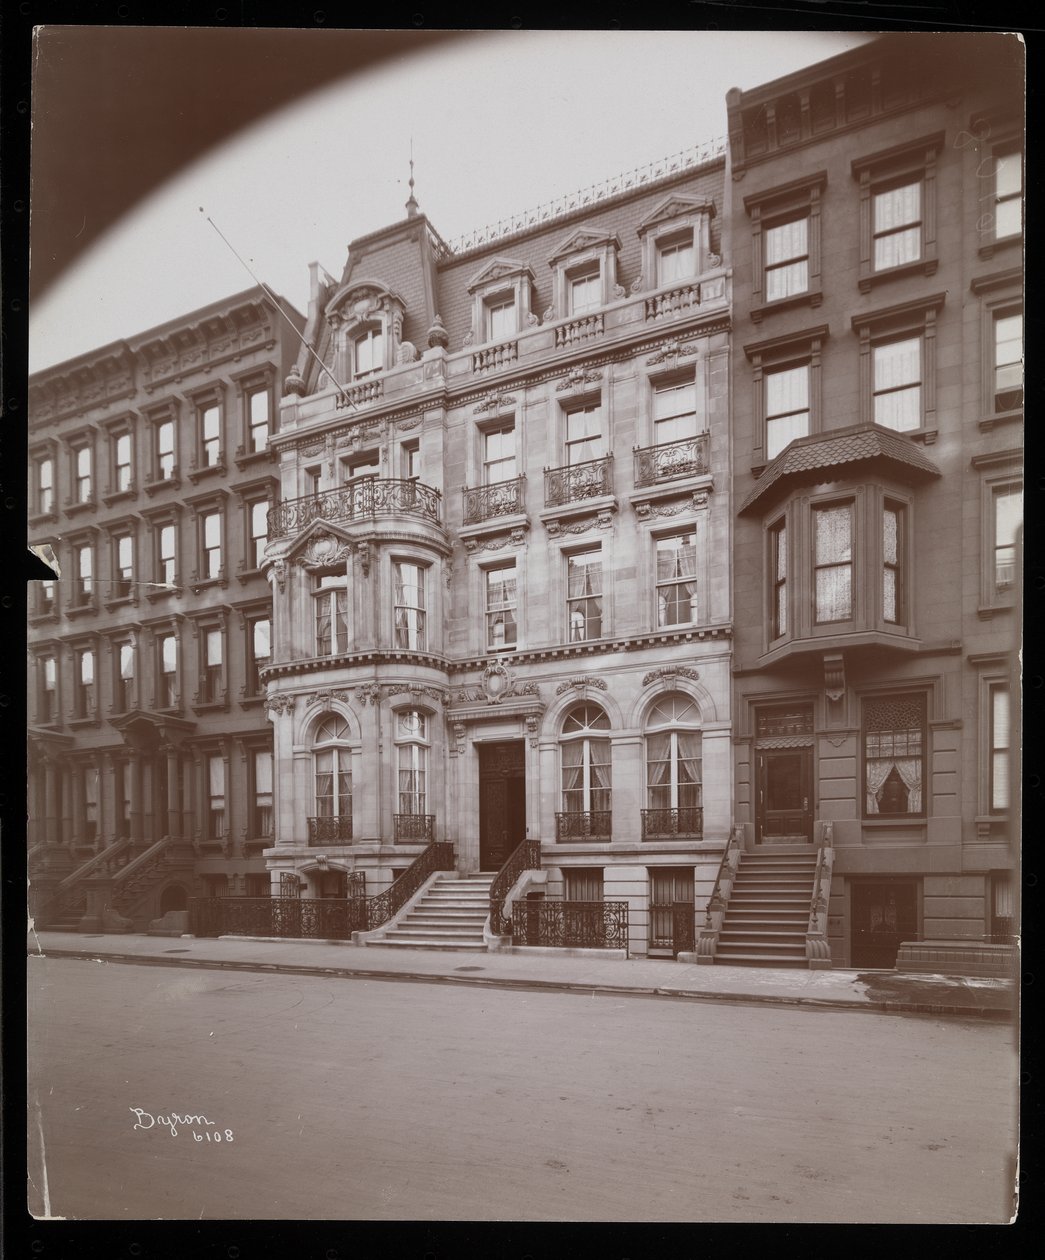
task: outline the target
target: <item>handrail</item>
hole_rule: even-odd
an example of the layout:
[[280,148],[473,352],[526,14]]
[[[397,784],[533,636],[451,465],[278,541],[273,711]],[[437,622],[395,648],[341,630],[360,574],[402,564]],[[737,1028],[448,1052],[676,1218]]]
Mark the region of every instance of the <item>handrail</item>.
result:
[[723,853],[706,909],[705,926],[710,928],[711,920],[712,906],[716,899],[721,899],[720,887],[726,864],[734,847],[739,847],[739,833],[738,828],[734,826],[731,830],[730,835]]
[[96,869],[106,865],[132,843],[129,837],[123,837],[116,840],[101,851],[89,859],[59,882],[55,889],[56,896],[60,896],[69,891],[81,880],[87,876],[94,873]]
[[454,867],[454,852],[452,842],[434,841],[427,846],[384,892],[365,899],[358,899],[365,918],[360,927],[364,930],[372,930],[389,921],[423,885],[430,875],[438,871],[452,871]]
[[123,890],[134,876],[153,865],[156,859],[162,856],[171,843],[171,837],[165,836],[154,843],[142,853],[121,868],[114,878],[113,889],[114,898]]
[[812,965],[830,965],[830,950],[827,940],[827,912],[834,857],[831,823],[825,823],[822,841],[818,851],[806,931],[806,954]]
[[490,886],[489,900],[490,906],[490,932],[497,937],[511,934],[511,920],[504,917],[504,904],[508,894],[523,871],[527,869],[541,870],[541,848],[540,841],[527,839],[518,845],[498,872]]

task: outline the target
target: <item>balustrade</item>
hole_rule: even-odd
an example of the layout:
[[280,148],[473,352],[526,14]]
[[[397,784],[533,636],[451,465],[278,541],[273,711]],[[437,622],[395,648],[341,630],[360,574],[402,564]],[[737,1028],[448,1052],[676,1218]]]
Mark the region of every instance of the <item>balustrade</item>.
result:
[[604,321],[602,313],[598,313],[569,320],[555,327],[555,340],[557,348],[571,346],[595,338],[601,337],[604,332]]
[[648,296],[645,300],[645,319],[649,321],[686,311],[699,306],[701,301],[701,287],[699,283],[692,282],[669,290]]
[[709,470],[709,443],[708,434],[704,433],[683,440],[636,449],[634,453],[634,472],[636,488],[648,487],[663,481],[681,477],[707,474]]
[[521,900],[513,907],[512,930],[515,943],[548,947],[573,948],[628,949],[629,927],[629,906],[627,901],[605,901],[597,902],[542,900]]
[[518,341],[512,341],[472,351],[472,372],[479,373],[500,369],[514,364],[518,357]]
[[600,811],[568,812],[556,814],[556,837],[559,842],[578,841],[609,841],[611,834],[611,811]]
[[476,524],[495,517],[524,513],[524,475],[514,478],[475,488],[463,489],[464,512],[463,519],[465,525]]
[[545,505],[549,508],[610,494],[612,490],[612,454],[601,458],[563,467],[545,470]]
[[308,843],[311,848],[325,844],[350,844],[353,836],[352,818],[350,815],[337,817],[308,817]]
[[672,809],[642,809],[642,834],[644,840],[678,837],[698,839],[702,838],[703,822],[703,807],[683,807]]
[[315,521],[344,522],[384,515],[409,515],[441,524],[441,495],[439,491],[414,480],[383,478],[365,478],[335,489],[280,502],[267,513],[268,538],[275,539],[302,531]]
[[394,843],[415,843],[419,842],[432,843],[434,836],[435,816],[426,814],[394,814]]

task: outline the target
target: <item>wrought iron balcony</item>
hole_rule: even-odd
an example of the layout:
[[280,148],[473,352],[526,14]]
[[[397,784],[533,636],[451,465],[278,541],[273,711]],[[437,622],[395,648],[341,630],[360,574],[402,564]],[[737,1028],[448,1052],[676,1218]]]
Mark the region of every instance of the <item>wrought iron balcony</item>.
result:
[[610,494],[612,490],[612,454],[600,458],[569,466],[545,470],[545,505],[549,508]]
[[684,807],[673,809],[642,809],[642,834],[644,840],[678,837],[698,839],[702,837],[703,825],[703,807]]
[[611,810],[599,811],[556,813],[556,839],[561,842],[609,841],[611,834]]
[[706,474],[709,470],[709,446],[708,433],[678,441],[636,449],[634,453],[635,465],[634,474],[636,488],[649,487],[670,479]]
[[394,839],[396,843],[431,843],[434,839],[434,832],[435,816],[424,814],[394,814]]
[[629,904],[625,901],[588,902],[521,899],[514,904],[512,912],[512,930],[514,943],[547,947],[628,949]]
[[349,522],[384,515],[407,515],[441,524],[441,493],[437,490],[414,480],[373,477],[361,479],[332,490],[282,501],[269,511],[267,518],[269,540],[297,533],[317,520],[332,522]]
[[465,525],[477,524],[495,517],[524,513],[524,492],[525,476],[514,478],[475,488],[463,489],[464,514],[463,521]]
[[350,815],[336,817],[308,817],[309,846],[314,847],[325,844],[350,844],[353,836],[352,819]]

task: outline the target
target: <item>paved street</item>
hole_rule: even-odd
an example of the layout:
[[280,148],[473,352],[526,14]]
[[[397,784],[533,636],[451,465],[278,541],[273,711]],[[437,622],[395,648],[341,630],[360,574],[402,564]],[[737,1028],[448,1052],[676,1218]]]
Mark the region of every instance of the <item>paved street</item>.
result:
[[936,1018],[682,1002],[652,997],[516,991],[374,980],[195,971],[30,956],[30,1205],[34,1212],[81,1218],[166,1218],[970,1222],[1007,1220],[1015,1140],[1013,1035],[1006,1026]]

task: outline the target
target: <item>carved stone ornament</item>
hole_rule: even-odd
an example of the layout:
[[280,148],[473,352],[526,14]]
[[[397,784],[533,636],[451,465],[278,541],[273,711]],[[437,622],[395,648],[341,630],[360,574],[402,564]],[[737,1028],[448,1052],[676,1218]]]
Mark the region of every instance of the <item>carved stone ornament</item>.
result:
[[474,538],[468,538],[464,540],[465,551],[469,554],[486,551],[497,552],[510,545],[521,546],[525,539],[525,531],[521,528],[513,530],[509,533],[501,534],[482,539]]
[[371,541],[362,541],[354,544],[355,553],[359,561],[361,574],[365,578],[369,577],[373,554],[373,547]]
[[474,414],[478,414],[498,410],[505,407],[512,406],[516,403],[516,396],[494,392],[491,392],[473,408]]
[[295,697],[287,694],[279,694],[269,697],[265,701],[265,708],[270,715],[275,714],[282,715],[293,711],[295,703]]
[[716,268],[721,265],[722,260],[720,255],[713,253],[708,253],[706,256],[706,264],[709,269]]
[[845,690],[844,656],[840,653],[825,654],[824,660],[825,682],[825,693],[830,701],[837,702],[843,697]]
[[666,666],[648,673],[642,678],[643,686],[648,686],[661,679],[685,678],[694,681],[699,681],[700,675],[697,670],[681,666]]
[[602,372],[596,369],[586,369],[578,367],[569,372],[556,387],[556,393],[575,389],[582,386],[602,382]]
[[302,567],[310,570],[320,568],[325,568],[346,563],[354,545],[324,530],[318,530],[310,536],[304,550],[295,557],[295,562]]
[[421,426],[423,422],[423,417],[418,416],[417,416],[397,422],[396,428],[401,431],[408,431],[413,430]]
[[676,360],[680,357],[696,355],[698,351],[695,344],[681,344],[678,338],[672,338],[664,344],[660,350],[646,359],[646,365],[656,365],[671,360]]
[[539,325],[540,321],[537,315],[533,312],[528,312],[526,319],[527,326],[531,327],[535,327]]
[[444,570],[444,582],[447,589],[449,591],[451,587],[454,574],[454,567],[452,563],[446,563]]
[[396,353],[396,363],[399,365],[408,364],[414,362],[418,359],[418,353],[414,344],[408,341],[402,341],[399,346]]
[[627,294],[625,287],[619,283],[615,283],[613,287],[613,292],[614,298],[619,300],[625,298]]
[[333,702],[337,701],[346,704],[350,702],[350,691],[342,689],[321,688],[312,693],[309,698],[311,702],[318,702],[328,706]]
[[520,686],[502,663],[496,660],[487,666],[480,679],[480,686],[476,688],[459,688],[454,698],[458,704],[482,702],[496,704],[507,698],[514,698],[529,695],[540,698],[540,689],[537,683],[529,682]]
[[427,335],[427,341],[430,348],[441,348],[445,350],[449,344],[449,336],[440,315],[436,314]]
[[284,593],[288,568],[288,562],[284,559],[280,558],[273,561],[271,567],[280,593]]
[[474,327],[470,327],[463,338],[463,346],[470,346],[475,342],[476,334]]
[[295,364],[285,378],[284,385],[284,390],[285,394],[302,395],[306,392],[306,383]]
[[636,294],[642,291],[644,284],[644,276],[640,273],[633,282],[630,288],[631,294]]
[[586,676],[582,677],[575,677],[564,681],[557,686],[556,691],[557,696],[571,689],[577,689],[589,687],[601,690],[607,690],[607,684],[605,680],[594,676]]
[[450,749],[451,753],[462,754],[465,752],[466,728],[464,723],[459,721],[451,723],[452,744]]
[[535,715],[528,715],[525,719],[526,728],[529,738],[530,747],[535,749],[538,745],[538,736],[540,724],[540,716]]
[[403,683],[394,685],[387,685],[382,689],[385,697],[391,697],[404,694],[408,694],[417,699],[425,697],[445,705],[449,700],[449,693],[444,690],[431,686],[414,683]]
[[542,318],[544,324],[551,322],[555,319],[555,312],[553,306],[549,306],[544,312]]
[[371,682],[353,688],[357,702],[365,706],[368,703],[376,706],[380,703],[381,695],[381,687],[376,683]]

